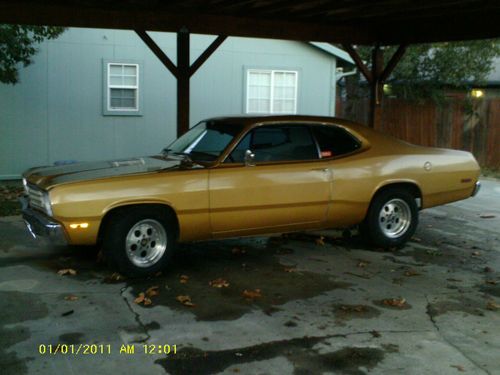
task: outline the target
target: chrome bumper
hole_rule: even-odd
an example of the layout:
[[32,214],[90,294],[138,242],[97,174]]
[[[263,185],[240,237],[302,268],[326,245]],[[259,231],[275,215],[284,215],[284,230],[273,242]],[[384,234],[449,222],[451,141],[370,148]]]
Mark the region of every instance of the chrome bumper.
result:
[[63,246],[68,244],[62,225],[52,220],[48,217],[40,212],[31,209],[28,204],[28,199],[24,197],[19,198],[22,208],[22,216],[29,232],[36,239],[44,241],[57,246]]
[[471,193],[471,197],[473,197],[477,195],[481,187],[481,183],[478,181],[477,181],[474,188],[473,192]]

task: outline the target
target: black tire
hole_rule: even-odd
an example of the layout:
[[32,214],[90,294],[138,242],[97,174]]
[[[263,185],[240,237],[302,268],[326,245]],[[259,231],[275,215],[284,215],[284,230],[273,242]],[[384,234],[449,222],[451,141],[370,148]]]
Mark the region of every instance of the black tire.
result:
[[[368,243],[376,247],[388,248],[393,247],[400,247],[406,243],[413,235],[418,225],[418,218],[419,214],[417,205],[414,196],[406,190],[399,188],[382,190],[381,192],[376,194],[371,203],[366,218],[360,226],[361,234]],[[407,217],[407,221],[403,224],[402,223]],[[392,210],[393,214],[389,214]]]
[[[173,218],[160,208],[146,205],[128,208],[120,209],[110,217],[104,230],[102,246],[104,255],[109,265],[121,273],[130,277],[142,277],[154,274],[162,270],[167,266],[172,255],[175,249],[176,241],[176,232]],[[130,248],[130,253],[127,249],[127,238],[133,227],[141,223],[142,227],[147,229],[137,237],[137,244],[135,249]],[[156,256],[148,263],[147,258],[143,258],[146,262],[140,266],[136,263],[141,260],[141,254],[149,252]],[[166,237],[164,250],[161,251],[162,248],[160,239],[156,238],[157,232]],[[147,224],[153,225],[149,230]],[[132,233],[142,232],[139,229]]]

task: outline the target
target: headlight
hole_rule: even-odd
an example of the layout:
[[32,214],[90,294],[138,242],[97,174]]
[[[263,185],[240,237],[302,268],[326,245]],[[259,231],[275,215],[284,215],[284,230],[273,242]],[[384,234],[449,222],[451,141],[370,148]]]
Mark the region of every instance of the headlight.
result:
[[53,213],[52,212],[51,204],[48,192],[44,192],[43,196],[42,197],[42,204],[46,214],[50,217],[51,217]]

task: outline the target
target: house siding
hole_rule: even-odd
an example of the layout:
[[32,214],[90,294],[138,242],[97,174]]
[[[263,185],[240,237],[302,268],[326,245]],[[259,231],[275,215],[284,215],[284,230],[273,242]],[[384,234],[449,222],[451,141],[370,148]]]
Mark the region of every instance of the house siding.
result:
[[[176,83],[174,78],[134,32],[121,30],[87,29],[70,28],[57,39],[42,43],[32,65],[20,69],[20,83],[14,86],[0,84],[0,179],[18,178],[25,169],[40,165],[48,165],[60,160],[73,160],[82,161],[131,157],[156,153],[176,138]],[[334,115],[336,57],[304,43],[291,41],[231,37],[227,39],[196,73],[191,79],[191,98],[190,121],[192,126],[206,117],[245,114],[245,68],[257,68],[290,69],[299,71],[297,114]],[[103,116],[103,61],[141,61],[141,116]],[[149,33],[175,64],[176,58],[176,35],[168,33]],[[195,60],[213,40],[213,36],[191,35],[191,63]]]

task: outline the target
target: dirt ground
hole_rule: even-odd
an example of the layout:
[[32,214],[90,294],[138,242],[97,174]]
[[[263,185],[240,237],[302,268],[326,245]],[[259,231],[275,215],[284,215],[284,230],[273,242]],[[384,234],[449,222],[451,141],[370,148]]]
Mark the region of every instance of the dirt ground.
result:
[[[483,188],[478,197],[421,212],[419,230],[404,249],[388,251],[367,248],[357,238],[343,239],[335,231],[182,245],[167,272],[148,279],[128,280],[112,274],[97,258],[97,248],[54,248],[41,246],[29,237],[19,216],[0,217],[0,373],[5,374],[106,374],[111,373],[156,374],[319,374],[324,373],[347,374],[460,374],[500,374],[500,181],[483,180]],[[77,273],[60,275],[58,271],[72,269]]]

